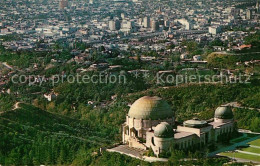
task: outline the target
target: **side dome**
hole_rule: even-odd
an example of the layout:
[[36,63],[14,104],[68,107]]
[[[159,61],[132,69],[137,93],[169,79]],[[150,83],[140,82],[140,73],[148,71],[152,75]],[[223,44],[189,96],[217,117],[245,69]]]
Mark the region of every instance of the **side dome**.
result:
[[145,96],[135,101],[132,105],[129,111],[128,116],[132,118],[148,120],[150,119],[153,120],[165,119],[174,117],[174,113],[171,108],[169,104],[167,102],[156,96],[153,97]]
[[172,126],[170,125],[166,122],[163,122],[159,124],[155,127],[154,131],[154,135],[155,137],[164,138],[170,138],[174,137],[174,132]]
[[230,106],[221,106],[216,109],[214,117],[220,119],[233,119],[233,114],[232,110]]

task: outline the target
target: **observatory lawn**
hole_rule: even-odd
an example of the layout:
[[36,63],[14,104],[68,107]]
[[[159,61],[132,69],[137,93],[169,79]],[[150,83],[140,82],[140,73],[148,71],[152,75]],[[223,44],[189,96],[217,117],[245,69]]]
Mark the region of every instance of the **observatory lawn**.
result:
[[259,146],[260,148],[260,139],[256,139],[258,140],[255,140],[251,142],[249,142],[250,145]]
[[249,147],[247,148],[242,149],[243,151],[255,153],[260,154],[260,148]]
[[260,162],[260,157],[255,155],[246,154],[237,152],[223,152],[225,153],[220,153],[220,155],[225,156],[227,156],[231,158],[235,157],[236,158],[244,159],[249,160],[256,161]]
[[[226,152],[220,153],[220,155],[227,156],[231,158],[237,158],[249,160],[260,162],[260,156],[257,154],[260,154],[260,139],[258,139],[248,143],[250,145],[252,145],[252,147],[249,147],[241,149],[241,151],[242,151],[246,153],[237,152]],[[245,154],[247,153],[246,152],[251,153],[255,153],[255,155],[253,154]]]

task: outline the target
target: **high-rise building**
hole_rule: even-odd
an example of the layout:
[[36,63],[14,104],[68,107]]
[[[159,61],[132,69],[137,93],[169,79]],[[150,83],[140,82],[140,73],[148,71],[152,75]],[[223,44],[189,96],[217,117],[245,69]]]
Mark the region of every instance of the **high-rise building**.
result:
[[122,29],[133,29],[135,26],[133,21],[125,20],[122,21],[122,27],[121,25]]
[[177,22],[181,24],[185,27],[185,30],[191,30],[193,25],[187,20],[185,19],[178,19]]
[[252,19],[252,10],[251,9],[247,9],[246,12],[246,19]]
[[124,19],[125,19],[125,14],[123,13],[121,13],[121,18]]
[[154,20],[151,22],[151,25],[152,31],[158,31],[159,29],[159,25],[158,21]]
[[215,35],[216,35],[221,32],[221,27],[217,26],[213,26],[209,27],[209,33]]
[[115,26],[116,30],[120,30],[121,26],[121,22],[118,20],[115,21]]
[[260,7],[259,0],[257,0],[256,5],[256,9],[258,14],[260,11],[259,12],[260,8],[259,10]]
[[150,18],[149,17],[145,17],[143,21],[143,24],[145,28],[150,28]]
[[68,7],[68,0],[61,0],[59,3],[59,7],[60,9],[64,9],[64,8]]
[[113,21],[115,20],[110,20],[109,23],[109,28],[111,31],[120,30],[120,25],[121,27],[120,22],[119,20]]
[[115,25],[115,21],[114,20],[110,20],[109,23],[109,29],[112,31],[116,30]]

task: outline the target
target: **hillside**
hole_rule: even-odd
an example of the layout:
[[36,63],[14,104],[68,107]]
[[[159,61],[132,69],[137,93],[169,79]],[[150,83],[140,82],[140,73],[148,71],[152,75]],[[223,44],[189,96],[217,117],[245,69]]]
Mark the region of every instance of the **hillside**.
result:
[[101,134],[98,129],[84,122],[58,115],[46,112],[30,105],[20,104],[20,108],[12,111],[8,111],[0,115],[0,163],[3,164],[30,164],[55,164],[59,163],[62,164],[71,163],[76,157],[79,150],[83,148],[89,149],[102,146],[110,142],[106,138],[106,136]]
[[[85,165],[94,164],[112,163],[116,160],[123,162],[125,157],[119,155],[106,153],[101,156],[98,152],[98,148],[120,142],[121,138],[120,129],[120,125],[125,121],[125,117],[129,109],[128,103],[132,103],[141,96],[148,95],[152,96],[156,95],[161,97],[168,101],[172,108],[176,113],[177,121],[182,121],[196,116],[202,119],[209,119],[213,117],[215,109],[220,105],[235,101],[239,102],[243,105],[255,108],[260,104],[257,97],[260,91],[258,85],[231,84],[229,85],[196,85],[153,89],[135,93],[124,95],[116,100],[110,102],[104,107],[99,106],[95,108],[88,106],[82,102],[78,103],[77,111],[71,112],[70,117],[63,116],[59,110],[63,103],[55,103],[57,108],[60,108],[55,112],[48,112],[27,104],[21,104],[19,109],[4,112],[0,114],[0,164],[8,164],[15,163],[16,165],[27,164],[66,164]],[[258,132],[260,123],[259,119],[260,115],[259,111],[255,110],[239,109],[234,109],[235,118],[239,128],[243,128]],[[58,100],[62,100],[64,96],[61,94]],[[140,163],[139,161],[133,160],[133,162]],[[5,102],[2,99],[3,107]]]

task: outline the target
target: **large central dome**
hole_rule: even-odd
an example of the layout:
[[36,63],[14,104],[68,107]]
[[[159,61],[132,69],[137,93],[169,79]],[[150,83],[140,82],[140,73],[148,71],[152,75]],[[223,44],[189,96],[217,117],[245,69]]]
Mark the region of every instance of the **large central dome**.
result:
[[167,102],[156,96],[154,97],[145,96],[135,101],[132,105],[129,111],[128,116],[130,116],[132,118],[148,120],[148,119],[155,120],[171,118],[174,116],[174,112],[172,110],[170,106]]

